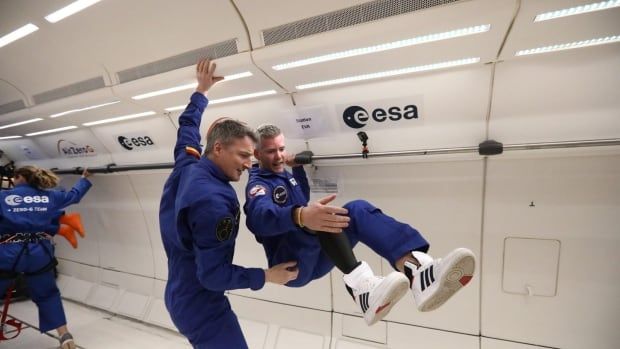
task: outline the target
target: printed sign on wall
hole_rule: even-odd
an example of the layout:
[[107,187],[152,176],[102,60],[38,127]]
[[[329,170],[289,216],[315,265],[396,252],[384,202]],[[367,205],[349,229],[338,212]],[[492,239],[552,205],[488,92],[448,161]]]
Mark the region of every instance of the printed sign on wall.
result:
[[308,139],[328,136],[329,128],[326,121],[328,110],[326,106],[321,105],[319,106],[297,107],[285,116],[288,128],[283,130],[287,137],[295,138]]
[[41,151],[40,151],[35,147],[31,145],[21,144],[18,146],[25,158],[29,160],[40,160],[45,158]]
[[153,137],[149,135],[144,132],[138,133],[131,133],[115,136],[118,145],[124,150],[129,152],[150,150],[156,147]]
[[83,144],[74,142],[70,140],[64,139],[59,139],[57,142],[57,151],[59,156],[69,158],[81,157],[96,156],[97,153],[93,145],[88,144]]
[[379,129],[402,127],[412,127],[420,124],[422,112],[423,96],[417,95],[411,97],[360,102],[336,105],[336,112],[341,124],[342,130],[356,130]]

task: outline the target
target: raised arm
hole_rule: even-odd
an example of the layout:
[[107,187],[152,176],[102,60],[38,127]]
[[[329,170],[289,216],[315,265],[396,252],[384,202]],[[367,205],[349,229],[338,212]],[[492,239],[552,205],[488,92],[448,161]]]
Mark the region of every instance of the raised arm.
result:
[[196,90],[192,95],[189,103],[179,118],[179,128],[177,132],[177,140],[174,150],[175,168],[184,166],[194,161],[194,159],[199,158],[202,151],[200,144],[200,126],[202,115],[208,104],[208,100],[205,95],[210,88],[217,82],[223,79],[223,77],[213,76],[217,65],[208,59],[203,59],[196,65],[196,76],[198,84]]
[[56,210],[60,210],[70,205],[78,203],[82,198],[88,191],[93,184],[87,179],[91,174],[85,168],[80,179],[73,187],[70,191],[58,190],[52,192],[53,202]]

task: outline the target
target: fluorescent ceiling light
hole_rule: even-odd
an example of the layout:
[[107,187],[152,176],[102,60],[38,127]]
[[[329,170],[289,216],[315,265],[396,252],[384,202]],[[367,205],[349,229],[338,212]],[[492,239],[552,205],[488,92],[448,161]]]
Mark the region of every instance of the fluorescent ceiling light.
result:
[[[267,90],[269,91],[264,91],[253,93],[248,94],[229,97],[219,99],[211,100],[210,99],[209,104],[215,104],[241,100],[276,94],[277,92],[274,90]],[[165,108],[166,111],[174,111],[186,109],[186,105],[181,105],[179,106]]]
[[1,126],[0,125],[0,129],[3,129],[18,126],[44,120],[41,118],[36,118],[32,119],[15,123]]
[[21,138],[23,136],[17,135],[15,136],[8,136],[0,137],[0,140],[11,139]]
[[35,25],[30,23],[14,31],[8,34],[7,34],[0,38],[0,48],[7,45],[28,35],[40,29]]
[[78,0],[44,17],[46,20],[52,23],[55,23],[80,11],[99,2],[101,0]]
[[42,131],[26,134],[26,136],[34,136],[38,135],[51,133],[63,131],[77,128],[77,126],[69,126],[65,127],[53,129]]
[[481,25],[477,26],[459,29],[446,32],[431,34],[393,42],[367,47],[343,51],[296,61],[286,63],[273,66],[273,70],[283,70],[308,65],[350,57],[385,51],[400,48],[426,43],[454,38],[481,33],[486,32],[490,30],[490,25]]
[[101,120],[92,122],[83,123],[84,126],[90,126],[114,122],[131,119],[137,118],[145,116],[148,116],[156,114],[154,111],[148,111],[150,112],[145,112],[141,113],[133,114],[122,116],[111,118]]
[[459,66],[476,63],[480,61],[479,57],[474,58],[469,58],[420,66],[411,67],[393,70],[367,74],[317,82],[299,85],[295,87],[300,90],[346,83],[381,78],[396,76],[400,75],[433,70]]
[[554,45],[536,48],[517,51],[515,55],[520,56],[536,54],[565,50],[578,48],[605,44],[612,43],[620,41],[620,36],[618,35],[607,37],[580,41],[576,42],[561,44]]
[[604,10],[620,6],[620,0],[611,0],[609,1],[605,1],[584,5],[574,7],[555,11],[548,12],[540,14],[535,17],[534,22],[538,22],[548,20],[581,14]]
[[106,106],[116,104],[121,102],[119,101],[112,101],[114,102],[102,103],[104,104],[95,105],[83,108],[75,109],[63,112],[50,115],[50,118],[54,118],[69,114],[98,108]]
[[[157,96],[171,93],[186,90],[193,89],[197,87],[198,83],[194,81],[194,83],[187,84],[165,89],[160,90],[147,93],[131,97],[135,100],[139,100],[153,97]],[[234,74],[227,76],[225,76],[223,81],[229,81],[247,77],[254,75],[250,72],[241,72],[243,73]]]

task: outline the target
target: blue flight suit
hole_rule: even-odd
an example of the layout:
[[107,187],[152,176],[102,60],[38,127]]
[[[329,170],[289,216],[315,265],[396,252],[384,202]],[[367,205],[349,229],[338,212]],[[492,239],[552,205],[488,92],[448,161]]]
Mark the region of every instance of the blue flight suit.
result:
[[[287,286],[300,287],[329,273],[334,265],[326,254],[322,250],[318,239],[315,235],[295,226],[292,215],[294,208],[307,205],[310,198],[310,190],[304,167],[300,166],[293,167],[292,174],[287,171],[276,173],[260,168],[256,165],[251,169],[246,191],[246,202],[244,206],[247,227],[254,234],[257,241],[263,245],[270,266],[292,260],[297,261],[299,270],[298,278],[289,282]],[[417,230],[406,224],[401,223],[386,215],[379,209],[364,200],[355,200],[344,205],[350,218],[349,226],[343,230],[353,246],[360,241],[388,260],[394,266],[397,260],[411,251],[427,251],[430,246]]]
[[208,103],[207,97],[200,93],[193,93],[189,104],[179,119],[179,126],[174,153],[175,161],[174,169],[165,184],[160,205],[160,230],[168,261],[168,280],[165,292],[165,303],[174,323],[181,333],[186,336],[195,348],[248,348],[237,319],[223,292],[227,290],[249,288],[255,290],[262,288],[265,282],[265,271],[259,268],[246,268],[232,264],[235,244],[239,226],[240,207],[236,193],[223,172],[207,157],[200,157],[201,150],[199,129],[202,114]]
[[[46,332],[66,324],[66,320],[59,290],[56,285],[54,271],[45,267],[53,267],[54,257],[54,248],[51,239],[36,237],[32,234],[33,240],[21,242],[9,242],[25,233],[55,233],[58,228],[58,217],[62,209],[70,205],[78,203],[90,188],[92,184],[85,178],[81,178],[70,191],[56,190],[41,190],[26,184],[19,184],[14,189],[0,191],[0,241],[7,241],[0,244],[0,269],[6,273],[24,273],[25,277],[32,300],[36,303],[39,313],[39,328],[41,332]],[[0,279],[0,295],[4,294],[13,281],[13,279]]]

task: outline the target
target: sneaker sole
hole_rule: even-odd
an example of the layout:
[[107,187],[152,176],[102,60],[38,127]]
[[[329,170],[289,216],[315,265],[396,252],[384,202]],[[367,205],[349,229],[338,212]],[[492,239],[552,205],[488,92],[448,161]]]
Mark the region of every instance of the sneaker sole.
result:
[[371,304],[369,308],[364,315],[365,322],[370,326],[383,319],[390,311],[395,304],[406,294],[409,289],[409,280],[404,274],[395,272],[385,277],[383,282],[387,283],[386,294],[380,297],[380,301],[375,301],[375,303]]
[[473,275],[475,268],[475,257],[471,251],[463,248],[459,248],[446,257],[443,261],[447,262],[446,271],[442,275],[435,295],[419,306],[419,311],[426,312],[434,310],[442,305],[459,290],[469,283]]
[[61,344],[60,348],[63,349],[77,349],[77,347],[73,340],[69,340],[71,341],[65,341],[65,342]]

